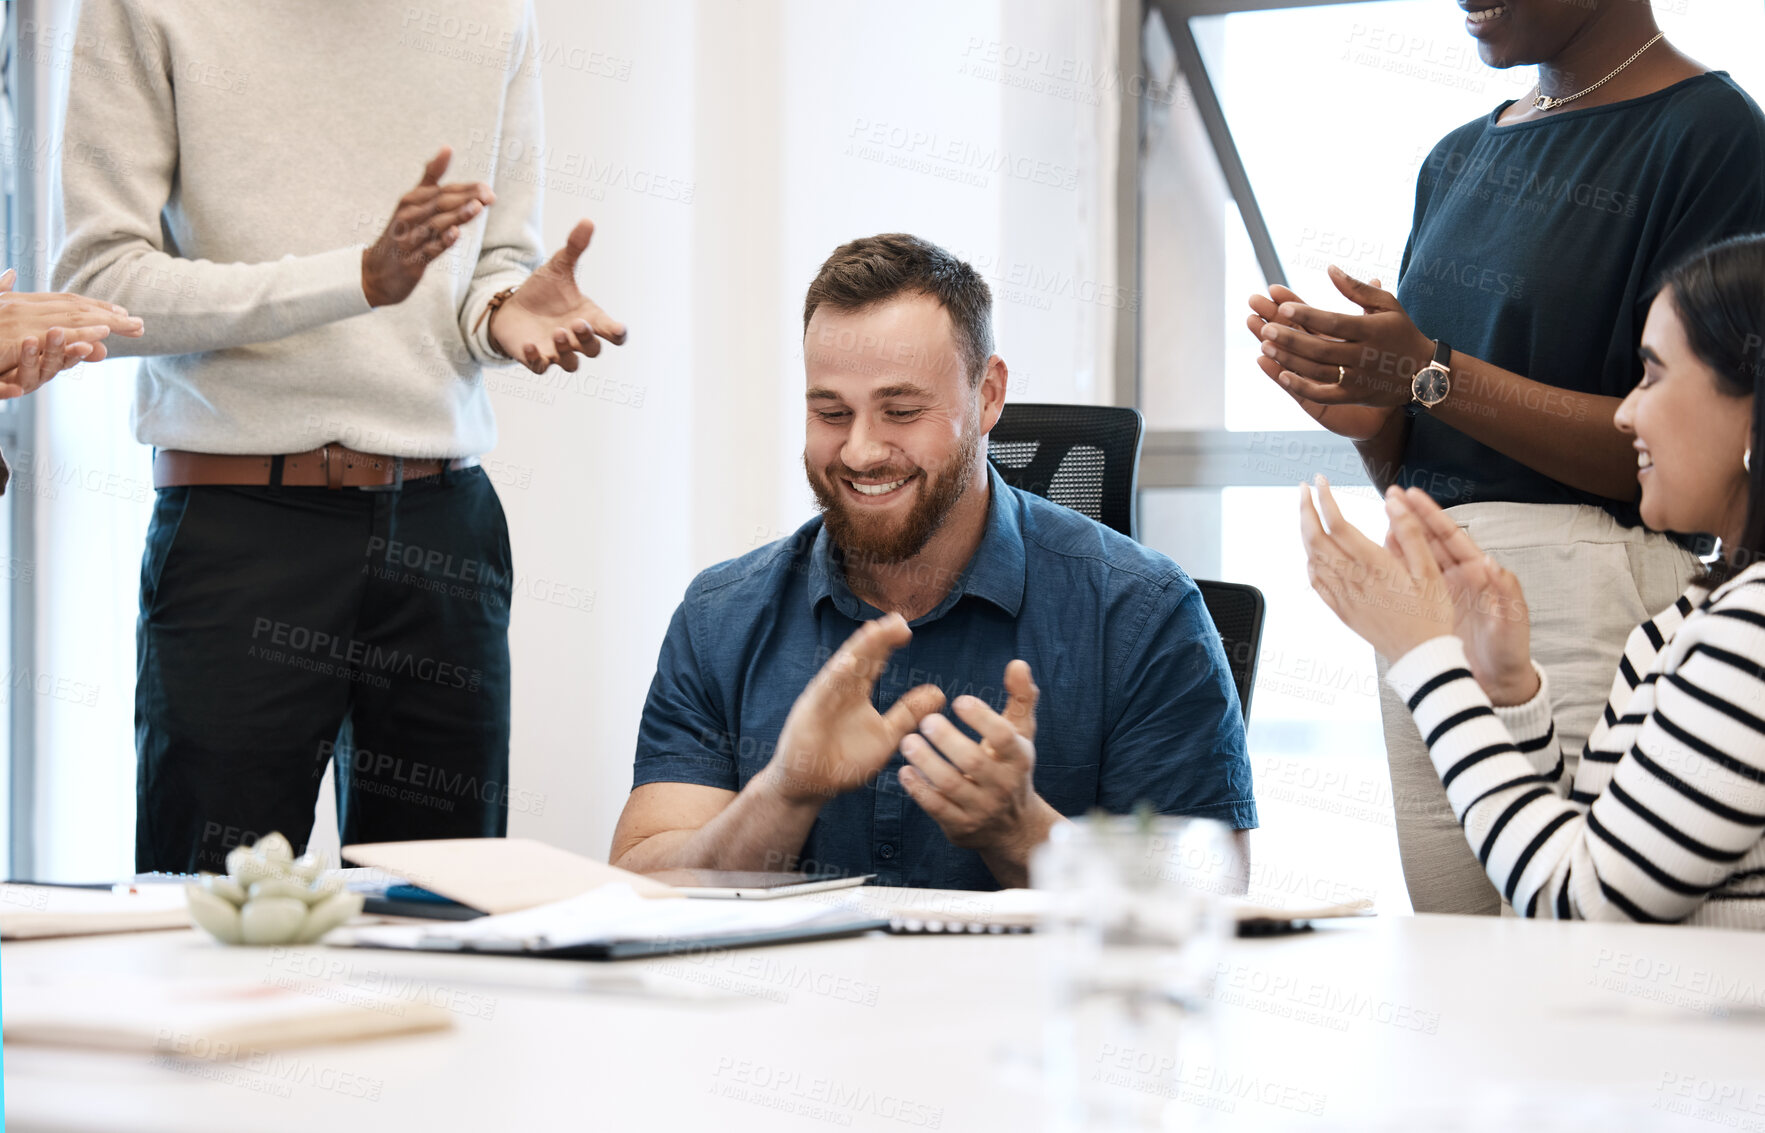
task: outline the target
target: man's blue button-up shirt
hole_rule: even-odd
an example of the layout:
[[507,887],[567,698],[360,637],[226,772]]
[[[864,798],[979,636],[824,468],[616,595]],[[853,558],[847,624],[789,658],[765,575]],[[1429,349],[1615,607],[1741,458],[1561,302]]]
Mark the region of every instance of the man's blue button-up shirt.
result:
[[[893,655],[877,682],[872,700],[881,711],[917,684],[936,683],[950,699],[968,693],[1004,710],[1004,668],[1015,657],[1028,661],[1039,689],[1034,789],[1060,813],[1128,812],[1144,799],[1159,813],[1208,816],[1240,829],[1257,825],[1241,710],[1221,643],[1196,586],[1175,562],[1069,509],[1007,486],[992,469],[987,528],[974,557],[938,608],[911,623],[913,639]],[[787,714],[811,678],[863,621],[882,615],[848,588],[833,541],[816,517],[793,536],[704,571],[693,581],[668,630],[640,726],[633,785],[675,781],[739,791],[771,760]],[[879,884],[961,889],[999,888],[977,851],[955,847],[898,783],[899,751],[873,783],[828,800],[800,852],[801,867],[876,874]]]

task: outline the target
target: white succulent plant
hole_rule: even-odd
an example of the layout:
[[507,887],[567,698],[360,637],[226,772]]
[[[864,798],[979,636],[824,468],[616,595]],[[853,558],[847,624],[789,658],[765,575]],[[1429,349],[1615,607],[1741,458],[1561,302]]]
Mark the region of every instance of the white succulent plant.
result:
[[227,854],[227,875],[204,874],[199,882],[185,886],[191,920],[224,944],[267,945],[310,943],[362,911],[363,895],[346,891],[339,875],[327,871],[324,858],[309,852],[296,860],[288,840],[279,833],[269,833],[249,847],[241,846]]

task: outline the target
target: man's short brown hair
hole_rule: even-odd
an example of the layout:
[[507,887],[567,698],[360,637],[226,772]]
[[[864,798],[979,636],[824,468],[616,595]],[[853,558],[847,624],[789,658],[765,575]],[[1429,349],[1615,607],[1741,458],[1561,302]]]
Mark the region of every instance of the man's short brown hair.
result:
[[821,266],[806,295],[803,318],[805,334],[815,310],[824,304],[841,311],[857,312],[906,294],[925,294],[937,300],[950,317],[956,342],[971,388],[979,384],[993,350],[990,288],[973,267],[936,245],[910,234],[890,233],[854,240],[838,247]]

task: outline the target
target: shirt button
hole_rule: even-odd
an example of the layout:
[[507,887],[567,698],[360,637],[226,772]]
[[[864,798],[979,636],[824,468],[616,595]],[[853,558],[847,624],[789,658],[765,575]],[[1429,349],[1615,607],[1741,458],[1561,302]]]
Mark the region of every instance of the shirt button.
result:
[[879,845],[877,849],[877,853],[879,857],[885,860],[892,859],[895,853],[895,848],[892,843],[885,843]]

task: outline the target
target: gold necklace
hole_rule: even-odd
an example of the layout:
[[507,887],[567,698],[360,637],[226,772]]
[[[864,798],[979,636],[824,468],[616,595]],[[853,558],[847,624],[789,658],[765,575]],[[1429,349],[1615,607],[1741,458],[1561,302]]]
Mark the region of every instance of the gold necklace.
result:
[[1658,32],[1654,37],[1605,77],[1580,92],[1561,98],[1554,98],[1541,95],[1541,85],[1535,88],[1536,92],[1533,101],[1533,107],[1540,111],[1548,111],[1580,98],[1603,85],[1631,64],[1647,50],[1664,37],[1664,32]]

